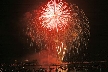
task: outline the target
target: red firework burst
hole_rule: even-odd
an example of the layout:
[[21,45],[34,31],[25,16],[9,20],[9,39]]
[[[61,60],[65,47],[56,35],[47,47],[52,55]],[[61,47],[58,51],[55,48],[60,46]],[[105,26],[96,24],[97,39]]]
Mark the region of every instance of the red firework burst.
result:
[[[78,6],[70,4],[70,5],[67,3],[61,0],[49,0],[44,6],[40,6],[39,9],[33,10],[32,12],[28,12],[25,16],[26,16],[23,23],[26,23],[27,27],[27,29],[25,31],[26,35],[27,35],[31,38],[34,43],[35,41],[37,46],[38,44],[38,49],[39,47],[41,51],[40,54],[42,52],[41,56],[42,56],[46,55],[43,53],[45,52],[47,57],[49,57],[49,55],[56,59],[61,61],[63,60],[66,53],[68,53],[70,58],[70,54],[73,53],[73,54],[78,53],[79,55],[79,49],[86,47],[87,47],[87,42],[90,34],[89,29],[88,20],[83,11],[78,8]],[[75,48],[78,51],[74,51]],[[73,50],[72,51],[72,52],[69,51]],[[43,60],[43,58],[40,59]],[[46,50],[41,50],[44,49]],[[45,60],[47,60],[46,58]]]
[[52,30],[52,29],[56,29],[57,31],[62,29],[66,29],[65,28],[68,24],[69,20],[71,17],[70,13],[71,15],[71,9],[66,5],[69,5],[65,2],[64,2],[61,0],[55,1],[57,0],[53,0],[49,1],[44,7],[41,7],[40,11],[41,9],[41,13],[39,15],[39,21],[42,26],[42,27]]

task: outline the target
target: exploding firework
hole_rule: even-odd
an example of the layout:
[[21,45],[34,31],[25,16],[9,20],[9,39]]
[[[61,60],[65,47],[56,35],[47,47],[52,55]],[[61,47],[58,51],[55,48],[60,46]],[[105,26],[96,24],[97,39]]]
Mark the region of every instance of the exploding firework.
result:
[[[45,4],[37,9],[30,12],[27,12],[25,15],[25,19],[24,17],[23,22],[26,26],[26,29],[24,30],[25,34],[29,36],[32,40],[34,42],[35,42],[37,46],[38,44],[38,48],[47,50],[48,54],[56,58],[61,61],[62,61],[65,55],[65,54],[70,52],[70,50],[75,49],[78,50],[75,52],[79,53],[79,49],[81,49],[83,47],[87,48],[87,44],[89,39],[90,34],[89,29],[89,23],[88,19],[85,15],[83,11],[78,8],[78,6],[70,4],[61,0],[50,0]],[[73,51],[73,53],[75,53],[74,50]]]
[[41,25],[42,23],[42,26],[47,28],[48,29],[53,30],[51,29],[56,29],[58,32],[59,28],[61,31],[61,29],[65,29],[65,28],[67,25],[69,21],[70,18],[71,20],[71,15],[70,17],[71,12],[70,7],[67,6],[67,3],[64,2],[64,3],[61,1],[57,3],[55,0],[54,1],[52,0],[49,2],[48,3],[48,4],[41,8],[41,14],[39,14],[39,18],[38,16],[40,23]]

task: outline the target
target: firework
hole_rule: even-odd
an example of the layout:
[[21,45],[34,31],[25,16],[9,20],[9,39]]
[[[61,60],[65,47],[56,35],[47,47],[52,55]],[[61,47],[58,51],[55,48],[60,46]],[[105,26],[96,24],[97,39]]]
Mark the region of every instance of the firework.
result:
[[70,13],[71,13],[70,7],[67,6],[67,3],[64,2],[64,3],[61,1],[57,3],[55,0],[54,1],[52,0],[50,1],[49,1],[47,5],[44,6],[46,7],[42,7],[41,10],[41,14],[39,14],[39,17],[38,17],[40,21],[40,25],[41,23],[44,28],[46,27],[48,29],[53,30],[51,29],[56,29],[58,32],[59,28],[61,31],[61,29],[65,29],[65,28],[67,25],[69,21],[69,19],[71,19]]
[[[90,34],[89,29],[89,23],[88,19],[85,15],[83,11],[78,8],[78,6],[70,4],[61,0],[50,0],[45,4],[37,9],[32,11],[25,14],[25,19],[24,17],[23,22],[26,26],[26,29],[23,31],[33,40],[31,41],[35,42],[37,46],[38,44],[38,48],[42,49],[46,49],[48,52],[48,56],[49,54],[61,61],[63,60],[66,53],[69,53],[70,55],[70,51],[73,49],[76,49],[77,50],[76,53],[79,53],[79,49],[83,48],[81,47],[86,48],[87,46],[87,45],[89,38]],[[74,50],[73,51],[73,53],[75,53]]]

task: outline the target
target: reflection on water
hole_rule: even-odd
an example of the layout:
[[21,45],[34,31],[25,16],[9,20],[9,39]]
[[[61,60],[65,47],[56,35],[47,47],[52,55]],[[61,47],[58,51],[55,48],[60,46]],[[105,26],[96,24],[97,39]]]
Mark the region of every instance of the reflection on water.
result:
[[98,68],[100,67],[92,68],[94,67],[84,68],[74,68],[76,67],[64,68],[65,69],[58,67],[60,66],[53,67],[55,66],[51,67],[52,66],[44,68],[40,67],[35,67],[31,66],[31,68],[29,65],[28,67],[24,67],[31,70],[34,69],[38,71],[36,72],[108,72],[108,68],[100,68],[102,67]]
[[60,64],[56,65],[58,64],[44,65],[35,65],[37,64],[30,62],[32,63],[20,63],[8,64],[2,63],[4,64],[0,64],[0,72],[108,72],[108,63],[106,62],[102,63],[104,62],[89,63],[91,62],[87,63],[88,62],[84,63],[76,63],[62,64],[58,65]]

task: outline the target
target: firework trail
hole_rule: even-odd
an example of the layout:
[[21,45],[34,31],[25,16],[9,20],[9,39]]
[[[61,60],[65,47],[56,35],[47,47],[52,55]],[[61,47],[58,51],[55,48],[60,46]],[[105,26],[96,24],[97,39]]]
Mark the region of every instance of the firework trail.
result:
[[73,4],[68,4],[68,3],[61,0],[50,0],[45,4],[41,6],[39,6],[39,8],[30,12],[27,12],[23,20],[23,24],[25,25],[26,29],[24,30],[25,34],[29,36],[32,40],[32,41],[36,43],[41,50],[45,49],[46,50],[48,51],[48,55],[51,55],[61,61],[63,60],[65,54],[70,52],[71,49],[76,49],[78,54],[79,52],[79,48],[80,50],[82,46],[86,48],[87,46],[90,34],[89,29],[89,23],[88,19],[85,15],[83,11],[84,10],[79,9],[78,6],[77,6]]

